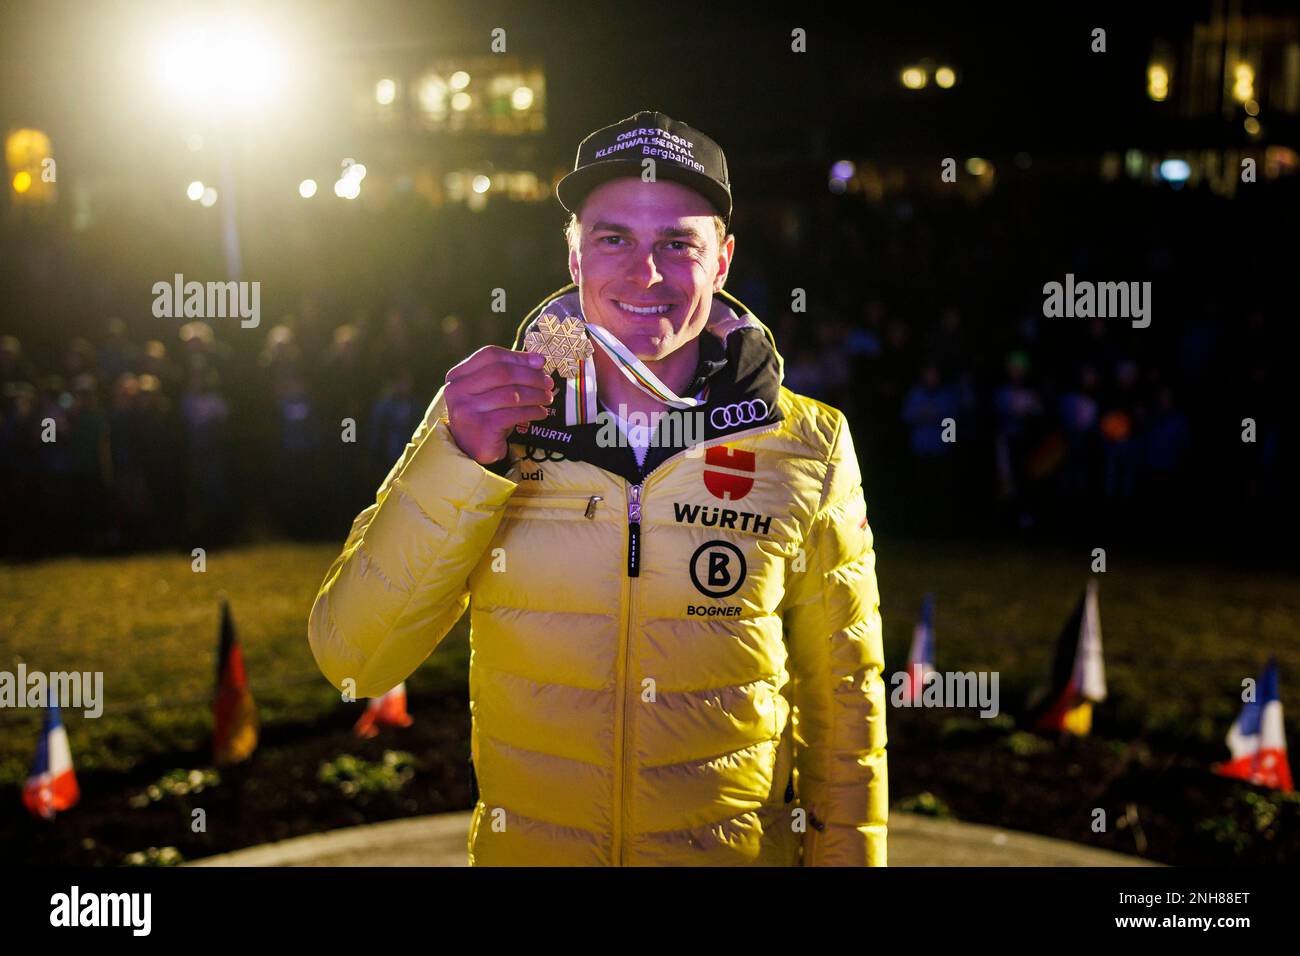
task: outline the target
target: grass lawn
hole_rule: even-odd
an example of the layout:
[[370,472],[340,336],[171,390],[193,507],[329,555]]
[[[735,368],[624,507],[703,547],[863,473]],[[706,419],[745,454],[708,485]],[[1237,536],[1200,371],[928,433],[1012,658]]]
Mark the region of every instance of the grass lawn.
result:
[[[306,623],[312,600],[339,548],[332,546],[284,544],[208,553],[206,573],[193,573],[189,554],[143,556],[104,560],[69,559],[0,569],[0,669],[14,672],[20,659],[32,670],[104,671],[103,716],[89,720],[78,711],[63,711],[77,770],[129,770],[144,757],[178,751],[204,751],[210,741],[221,594],[229,599],[261,725],[309,723],[348,705],[318,671],[307,641]],[[0,711],[0,786],[20,785],[30,770],[41,714],[30,710]],[[468,669],[467,616],[410,682],[414,690],[461,678]]]
[[[1110,698],[1095,713],[1093,739],[1074,748],[1026,743],[1008,723],[973,720],[974,712],[890,711],[891,802],[909,806],[934,794],[958,816],[1135,851],[1116,839],[1093,840],[1083,823],[1061,822],[1063,814],[1083,820],[1092,803],[1124,800],[1145,814],[1153,851],[1170,860],[1181,836],[1213,816],[1204,854],[1234,841],[1238,860],[1258,859],[1260,840],[1274,841],[1276,806],[1237,801],[1235,785],[1209,776],[1202,768],[1228,755],[1222,739],[1238,710],[1242,678],[1256,676],[1270,653],[1279,658],[1290,740],[1300,740],[1300,580],[1281,572],[1237,571],[1209,565],[1141,562],[1111,549],[1106,573],[1099,576],[1102,631]],[[132,786],[160,765],[200,767],[207,763],[221,594],[229,599],[266,742],[260,766],[281,777],[311,777],[318,763],[352,747],[346,729],[361,704],[345,704],[317,670],[306,639],[306,616],[337,545],[274,544],[207,554],[207,572],[193,573],[188,553],[0,566],[0,669],[104,671],[104,716],[88,720],[77,710],[64,710],[75,767],[102,797],[102,819],[117,820],[128,775]],[[1090,574],[1088,553],[877,539],[888,670],[903,667],[923,593],[936,593],[937,669],[998,671],[1003,713],[1015,717],[1028,691],[1048,673],[1055,638]],[[383,816],[457,808],[466,802],[462,748],[468,754],[468,714],[462,714],[468,658],[467,623],[464,619],[408,682],[417,731],[432,735],[414,750],[440,774],[435,792],[382,809]],[[34,755],[40,720],[37,710],[0,710],[0,800],[14,805]],[[262,830],[250,809],[248,840],[373,817],[333,808],[313,824],[308,812],[290,829]],[[28,858],[55,863],[71,852],[52,835],[34,838]],[[229,796],[235,806],[259,785],[254,765]],[[279,823],[293,816],[294,800],[285,797],[265,814]],[[204,853],[240,845],[239,837],[203,846]],[[19,808],[5,826],[25,835]],[[1289,821],[1278,840],[1297,842]],[[1300,820],[1300,809],[1287,806],[1284,821]]]

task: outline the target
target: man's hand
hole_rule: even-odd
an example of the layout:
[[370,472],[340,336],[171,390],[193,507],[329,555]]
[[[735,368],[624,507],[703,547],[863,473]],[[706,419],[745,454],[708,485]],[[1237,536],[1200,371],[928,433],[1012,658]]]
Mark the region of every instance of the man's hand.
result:
[[546,418],[554,393],[553,379],[541,370],[545,360],[541,354],[516,351],[489,344],[479,350],[447,372],[444,396],[451,435],[463,452],[481,464],[487,465],[500,460],[507,452],[507,437],[517,424]]

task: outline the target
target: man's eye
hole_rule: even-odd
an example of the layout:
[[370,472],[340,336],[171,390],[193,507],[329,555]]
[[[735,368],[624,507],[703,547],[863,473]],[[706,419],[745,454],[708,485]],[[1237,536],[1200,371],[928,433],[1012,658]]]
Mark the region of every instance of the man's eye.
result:
[[613,244],[622,241],[622,237],[614,235],[600,237],[596,240],[598,244],[606,243],[608,241],[612,241]]
[[685,251],[692,248],[689,243],[679,240],[675,240],[668,243],[669,247],[675,247],[672,251]]

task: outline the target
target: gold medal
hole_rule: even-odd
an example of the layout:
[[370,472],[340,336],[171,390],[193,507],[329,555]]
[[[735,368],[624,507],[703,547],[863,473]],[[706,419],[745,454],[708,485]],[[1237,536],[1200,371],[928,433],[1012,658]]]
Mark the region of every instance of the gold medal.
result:
[[562,319],[549,312],[540,316],[533,331],[526,333],[524,341],[524,351],[540,353],[546,358],[543,370],[547,375],[557,371],[564,379],[572,379],[578,375],[579,368],[593,353],[593,346],[587,335],[582,320],[572,316]]

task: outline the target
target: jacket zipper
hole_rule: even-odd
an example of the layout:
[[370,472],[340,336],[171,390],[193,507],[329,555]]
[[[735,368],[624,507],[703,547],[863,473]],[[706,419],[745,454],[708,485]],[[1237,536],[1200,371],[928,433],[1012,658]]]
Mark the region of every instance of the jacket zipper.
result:
[[643,484],[639,483],[629,487],[628,516],[628,556],[627,573],[629,577],[639,577],[640,553],[641,495]]
[[617,772],[613,814],[614,830],[612,844],[613,864],[619,866],[624,865],[624,845],[623,836],[628,787],[627,782],[627,768],[628,696],[627,688],[631,651],[631,623],[633,619],[633,578],[639,577],[641,504],[642,482],[628,486],[628,554],[623,605],[625,613],[622,629],[622,652],[616,677],[616,705],[620,718],[616,734]]
[[[627,743],[629,694],[626,687],[630,668],[633,585],[632,579],[638,577],[641,559],[641,522],[643,505],[642,496],[644,488],[651,474],[688,453],[690,448],[670,457],[642,476],[639,482],[628,486],[628,553],[624,603],[625,611],[622,633],[621,673],[617,675],[616,698],[621,695],[621,699],[615,705],[621,715],[615,742],[618,769],[614,802],[614,828],[611,851],[614,865],[624,866],[626,795],[630,789],[627,782],[628,762],[626,758]],[[708,443],[699,443],[692,448],[702,448],[743,437],[750,437],[778,428],[780,421],[765,426],[716,438]]]

